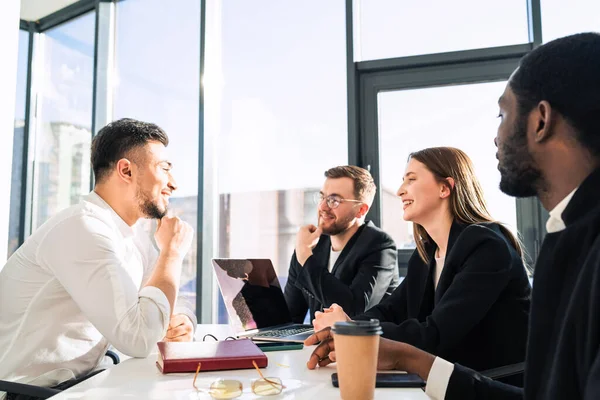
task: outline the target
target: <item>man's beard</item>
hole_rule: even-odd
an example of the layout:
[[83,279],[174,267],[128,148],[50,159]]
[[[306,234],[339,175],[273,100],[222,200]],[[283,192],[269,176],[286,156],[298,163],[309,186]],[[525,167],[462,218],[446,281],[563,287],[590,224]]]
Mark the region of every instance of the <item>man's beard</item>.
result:
[[527,115],[520,115],[517,119],[512,129],[512,134],[501,146],[499,151],[502,156],[499,162],[499,168],[501,176],[500,185],[500,190],[508,195],[516,197],[527,197],[536,196],[541,183],[542,177],[541,171],[537,168],[533,159],[528,150],[527,137]]
[[162,211],[159,206],[159,205],[140,189],[138,189],[137,198],[140,209],[143,215],[150,219],[162,219],[167,213],[167,208],[165,207]]
[[[323,233],[330,236],[334,236],[344,232],[350,228],[351,222],[354,218],[353,214],[336,221],[328,227],[324,227],[322,223],[319,224],[321,228]],[[319,217],[321,219],[320,214]]]

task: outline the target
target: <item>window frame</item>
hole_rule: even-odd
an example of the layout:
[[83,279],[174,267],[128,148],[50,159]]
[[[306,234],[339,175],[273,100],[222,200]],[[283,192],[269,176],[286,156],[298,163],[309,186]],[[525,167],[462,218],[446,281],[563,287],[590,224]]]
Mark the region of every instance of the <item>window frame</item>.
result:
[[[376,60],[353,62],[348,71],[349,83],[348,95],[349,101],[349,162],[370,170],[378,187],[381,187],[378,109],[378,96],[379,92],[439,87],[443,86],[503,81],[508,79],[524,55],[542,43],[540,0],[528,0],[528,13],[529,43],[514,45]],[[528,264],[534,265],[545,233],[544,222],[548,215],[536,198],[516,199],[517,227],[526,250]],[[367,217],[380,227],[382,202],[380,190],[378,191]],[[398,259],[400,275],[406,274],[408,261],[413,250],[398,249]],[[353,13],[352,4],[347,4],[347,13]],[[347,15],[347,21],[353,21],[352,15]],[[347,48],[353,48],[352,43],[348,43]],[[348,37],[353,38],[351,31]]]
[[[380,181],[377,102],[377,95],[380,91],[410,89],[506,80],[524,54],[542,43],[540,0],[522,0],[527,2],[529,43],[518,45],[358,62],[354,61],[355,10],[361,0],[345,0],[348,143],[348,163],[369,169],[378,185]],[[22,183],[19,245],[31,234],[32,173],[34,134],[36,104],[35,91],[35,44],[38,34],[92,11],[96,12],[93,87],[92,134],[111,119],[111,63],[114,58],[115,3],[128,0],[80,0],[38,21],[20,21],[20,29],[29,31],[29,49],[23,167],[21,174]],[[215,285],[212,279],[211,257],[217,247],[218,233],[218,220],[214,157],[211,153],[214,139],[204,133],[204,87],[200,84],[199,93],[198,213],[197,268],[197,320],[202,323],[212,323],[212,302]],[[532,263],[534,263],[545,233],[544,224],[548,214],[535,198],[517,199],[517,225]],[[206,0],[200,0],[200,76],[204,75],[206,24]],[[368,218],[381,225],[381,198],[378,192]],[[412,250],[399,250],[400,271],[406,274],[406,265]]]

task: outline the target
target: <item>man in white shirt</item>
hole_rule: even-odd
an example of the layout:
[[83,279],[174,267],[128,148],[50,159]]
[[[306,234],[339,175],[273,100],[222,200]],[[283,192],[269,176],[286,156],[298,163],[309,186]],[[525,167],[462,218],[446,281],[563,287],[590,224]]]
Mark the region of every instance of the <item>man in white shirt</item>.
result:
[[[96,182],[94,190],[77,204],[58,213],[37,229],[11,257],[0,272],[0,379],[49,387],[85,376],[98,366],[109,345],[131,357],[147,357],[160,340],[180,341],[192,339],[195,319],[192,313],[181,310],[174,311],[179,285],[183,258],[191,246],[193,229],[179,218],[167,216],[168,199],[177,186],[171,172],[172,165],[167,156],[168,136],[159,126],[130,119],[124,119],[107,124],[92,141],[91,160]],[[137,233],[134,227],[140,218],[158,219],[158,227],[155,234],[158,254],[147,235]]]
[[[427,381],[426,393],[433,399],[487,400],[530,399],[558,400],[563,399],[600,399],[600,271],[600,73],[600,33],[583,33],[555,40],[538,47],[522,59],[519,68],[513,73],[499,102],[501,120],[496,137],[502,191],[516,197],[536,196],[550,213],[546,235],[536,263],[526,356],[524,389],[494,381],[458,364],[454,364],[404,343],[382,339],[379,351],[379,369],[396,369],[416,373]],[[323,366],[335,360],[334,343],[328,329],[319,332],[306,340],[313,343],[322,342],[309,358],[308,367]]]

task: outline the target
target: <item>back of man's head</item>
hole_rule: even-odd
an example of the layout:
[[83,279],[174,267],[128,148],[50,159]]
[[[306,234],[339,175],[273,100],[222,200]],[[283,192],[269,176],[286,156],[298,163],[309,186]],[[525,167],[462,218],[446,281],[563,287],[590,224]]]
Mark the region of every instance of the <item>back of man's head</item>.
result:
[[91,162],[96,183],[102,183],[110,174],[111,169],[115,166],[116,162],[121,159],[130,156],[132,152],[141,148],[151,141],[156,141],[161,143],[166,147],[169,142],[167,134],[158,126],[152,123],[148,123],[128,118],[124,118],[110,123],[101,129],[92,141],[91,152]]
[[509,85],[517,97],[520,115],[525,115],[545,99],[554,110],[558,111],[576,131],[578,142],[595,156],[600,156],[600,33],[580,33],[551,41],[535,49],[522,59],[520,65],[511,78]]
[[352,179],[354,186],[354,193],[355,199],[359,200],[365,203],[370,207],[374,198],[376,191],[376,186],[372,177],[368,170],[355,166],[347,165],[349,166],[338,166],[330,169],[325,172],[325,177],[329,179],[348,178]]

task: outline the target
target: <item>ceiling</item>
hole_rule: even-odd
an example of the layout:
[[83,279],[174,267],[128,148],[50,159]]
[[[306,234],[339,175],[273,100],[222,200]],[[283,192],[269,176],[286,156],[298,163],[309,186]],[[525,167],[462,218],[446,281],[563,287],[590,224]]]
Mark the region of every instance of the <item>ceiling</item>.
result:
[[79,0],[21,0],[21,4],[20,19],[28,21],[36,21],[65,7],[78,1]]

